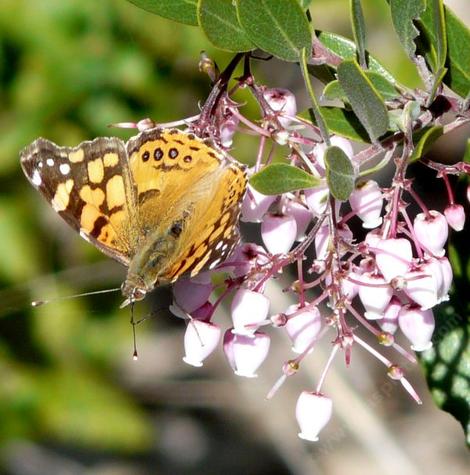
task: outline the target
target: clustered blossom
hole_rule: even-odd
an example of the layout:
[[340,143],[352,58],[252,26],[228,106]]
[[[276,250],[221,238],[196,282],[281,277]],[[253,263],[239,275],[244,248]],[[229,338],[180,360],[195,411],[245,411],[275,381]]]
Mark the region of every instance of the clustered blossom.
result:
[[[282,331],[291,342],[292,353],[280,369],[281,375],[267,396],[271,398],[285,381],[299,370],[304,359],[315,357],[312,351],[324,335],[332,342],[331,354],[316,387],[304,390],[298,398],[295,413],[300,429],[299,437],[313,442],[332,416],[333,400],[322,392],[322,386],[334,357],[342,351],[348,366],[351,358],[353,344],[367,351],[385,365],[387,376],[401,383],[417,403],[421,402],[400,366],[356,335],[355,328],[362,325],[376,339],[377,347],[390,347],[398,357],[416,363],[412,350],[418,352],[430,349],[435,325],[432,308],[447,299],[452,280],[452,271],[445,249],[450,229],[460,232],[466,219],[463,207],[455,202],[448,185],[449,204],[443,211],[428,209],[413,188],[412,180],[405,178],[408,157],[389,152],[385,160],[396,163],[396,171],[389,184],[380,184],[371,178],[359,180],[346,202],[333,199],[328,189],[324,156],[327,147],[312,124],[296,118],[297,107],[294,95],[285,89],[268,89],[249,82],[262,111],[261,124],[252,123],[240,113],[239,106],[226,97],[219,104],[217,120],[221,147],[229,148],[235,133],[247,128],[260,137],[256,163],[249,172],[256,173],[272,160],[272,148],[282,146],[291,165],[303,168],[319,179],[319,185],[313,188],[271,196],[264,195],[249,184],[241,209],[241,222],[259,223],[260,244],[242,242],[228,260],[212,272],[225,272],[225,282],[214,285],[208,272],[191,279],[181,279],[174,285],[172,313],[188,321],[184,337],[185,363],[200,367],[216,348],[222,346],[229,365],[237,376],[255,378],[269,353],[272,331]],[[265,284],[289,267],[296,268],[296,276],[288,289],[294,301],[280,313],[273,313]],[[330,144],[342,149],[356,171],[362,171],[363,163],[348,140],[333,135]],[[232,321],[231,327],[222,329],[217,318],[217,308],[227,300]],[[408,214],[409,203],[421,209],[415,216]],[[448,181],[445,171],[439,170],[438,177]]]

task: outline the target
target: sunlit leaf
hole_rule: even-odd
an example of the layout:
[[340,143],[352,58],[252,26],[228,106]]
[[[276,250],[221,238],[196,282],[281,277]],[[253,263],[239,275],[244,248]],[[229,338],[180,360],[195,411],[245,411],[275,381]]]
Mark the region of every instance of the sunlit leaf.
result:
[[341,62],[338,68],[338,79],[342,88],[347,96],[353,110],[373,141],[377,140],[381,136],[387,131],[389,124],[387,110],[380,95],[354,59]]
[[[398,97],[399,93],[394,85],[383,76],[381,74],[369,71],[365,71],[366,76],[370,80],[374,87],[383,99],[384,100],[392,100]],[[327,84],[323,91],[323,96],[327,99],[332,100],[336,99],[347,100],[346,95],[341,87],[338,80],[334,80]]]
[[337,199],[341,201],[346,201],[354,189],[355,177],[354,168],[349,158],[341,148],[335,146],[331,146],[326,149],[324,157],[326,168],[326,173],[327,183],[331,194]]
[[[370,142],[368,134],[353,112],[339,107],[323,106],[325,107],[320,107],[321,114],[326,123],[328,129],[330,133],[339,135],[358,142]],[[314,119],[307,110],[299,114],[303,119],[311,120],[315,123]]]
[[191,25],[198,25],[197,16],[197,0],[128,0],[128,1],[145,10],[163,17],[174,21]]
[[251,41],[261,49],[285,61],[298,61],[303,47],[307,50],[310,57],[312,40],[310,26],[303,10],[296,0],[238,0],[236,4],[239,21]]
[[400,41],[408,56],[413,57],[415,54],[416,46],[414,41],[419,32],[413,22],[413,21],[420,17],[426,6],[425,0],[390,0],[391,15],[394,27]]
[[264,168],[259,172],[253,175],[250,180],[251,185],[259,192],[266,195],[276,195],[291,191],[311,188],[319,185],[320,181],[319,179],[304,171],[297,167],[286,164],[279,163],[275,163]]
[[213,45],[221,49],[236,52],[240,52],[252,50],[256,47],[250,40],[238,21],[235,4],[229,1],[213,0],[200,0],[198,6],[198,17],[200,26]]

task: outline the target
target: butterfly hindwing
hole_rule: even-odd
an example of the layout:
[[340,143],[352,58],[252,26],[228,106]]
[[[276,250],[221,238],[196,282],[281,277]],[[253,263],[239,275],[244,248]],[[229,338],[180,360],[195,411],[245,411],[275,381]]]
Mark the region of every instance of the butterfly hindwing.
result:
[[46,139],[39,138],[21,152],[21,165],[29,180],[49,202],[53,208],[62,218],[85,238],[106,254],[125,264],[131,259],[133,247],[132,223],[135,205],[134,190],[130,176],[125,145],[120,139],[103,137],[90,141],[86,141],[73,148],[61,147]]

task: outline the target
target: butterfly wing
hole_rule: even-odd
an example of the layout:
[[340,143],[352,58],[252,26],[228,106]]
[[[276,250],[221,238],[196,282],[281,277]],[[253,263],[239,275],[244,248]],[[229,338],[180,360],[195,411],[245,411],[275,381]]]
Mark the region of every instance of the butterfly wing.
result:
[[136,205],[134,189],[129,169],[125,145],[120,139],[102,137],[91,141],[86,141],[73,148],[61,147],[46,139],[39,138],[21,152],[21,164],[24,172],[31,183],[48,201],[56,212],[84,238],[93,244],[104,253],[127,266],[133,253],[135,239],[133,218]]
[[186,274],[195,275],[202,270],[214,267],[227,257],[239,239],[237,224],[240,211],[241,202],[246,186],[246,179],[244,167],[238,163],[230,161],[225,154],[192,134],[174,130],[151,129],[143,132],[129,141],[127,147],[131,172],[136,186],[136,193],[138,204],[138,221],[145,227],[140,234],[156,241],[162,236],[168,235],[168,230],[176,224],[179,228],[177,242],[158,270],[158,281],[173,282],[180,276]]

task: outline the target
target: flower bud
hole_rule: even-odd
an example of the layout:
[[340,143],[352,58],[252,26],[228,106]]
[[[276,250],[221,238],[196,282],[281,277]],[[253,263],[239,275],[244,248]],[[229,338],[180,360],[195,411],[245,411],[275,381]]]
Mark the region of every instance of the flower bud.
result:
[[267,319],[270,303],[269,299],[261,293],[250,290],[249,289],[241,288],[235,293],[231,306],[231,314],[234,327],[233,332],[236,334],[252,336],[258,327],[258,325]]
[[221,333],[220,327],[216,324],[193,319],[189,321],[185,333],[184,340],[185,356],[183,357],[183,361],[188,364],[197,367],[203,366],[203,361],[214,351],[218,344],[220,339]]
[[349,200],[351,208],[363,222],[363,227],[367,229],[372,229],[378,227],[382,222],[381,212],[383,203],[383,197],[382,192],[376,181],[368,180],[357,187],[350,195]]
[[382,319],[378,320],[378,324],[383,331],[388,333],[394,335],[398,327],[398,317],[399,313],[403,306],[402,302],[395,296],[393,296],[385,310]]
[[236,277],[239,277],[247,274],[254,268],[257,263],[260,264],[266,263],[268,260],[265,249],[257,244],[251,243],[243,243],[242,245],[238,246],[226,262],[228,264],[233,262],[233,272]]
[[368,273],[367,273],[362,275],[360,280],[366,285],[359,285],[359,297],[366,311],[364,315],[367,319],[374,320],[383,318],[383,313],[388,305],[393,294],[393,290],[386,282],[383,277]]
[[236,334],[230,329],[225,333],[224,340],[224,351],[228,361],[236,375],[250,378],[257,377],[256,372],[268,355],[270,344],[270,337],[262,332],[255,332],[252,337]]
[[295,218],[289,215],[273,214],[269,214],[264,217],[261,227],[261,236],[264,244],[269,252],[274,255],[277,254],[284,254],[288,252],[294,243],[297,236],[297,226]]
[[436,256],[441,257],[445,254],[445,250],[443,249],[448,237],[448,225],[446,219],[442,214],[435,210],[430,210],[428,216],[424,213],[420,213],[415,217],[413,226],[416,237],[420,244],[430,253]]
[[387,282],[399,276],[404,276],[411,266],[412,258],[412,250],[411,243],[406,239],[401,238],[397,239],[384,239],[378,241],[374,250],[376,255],[376,264],[379,270],[382,274]]
[[435,269],[434,266],[429,263],[424,263],[415,271],[411,272],[406,275],[406,285],[404,289],[406,295],[424,310],[434,307],[438,302],[438,297],[439,281],[442,281],[442,275],[439,269]]
[[439,302],[446,301],[450,299],[448,293],[451,287],[452,282],[453,278],[453,273],[452,268],[448,259],[444,257],[439,259],[439,262],[441,267],[442,277],[442,285],[438,291],[438,296]]
[[424,351],[432,347],[431,339],[435,327],[435,323],[432,310],[421,310],[417,307],[408,305],[403,307],[399,314],[399,325],[402,332],[412,344],[411,347],[414,351]]
[[314,215],[318,217],[324,212],[328,203],[329,191],[326,185],[321,185],[314,188],[304,190],[305,199],[308,206]]
[[465,211],[462,205],[458,204],[452,204],[447,207],[444,211],[445,217],[449,226],[456,231],[460,231],[464,228],[465,222]]
[[276,88],[274,89],[266,89],[263,93],[265,100],[274,112],[279,112],[278,120],[282,127],[287,128],[291,122],[290,117],[294,117],[297,113],[297,108],[295,95],[287,89]]
[[302,204],[298,202],[294,201],[290,201],[286,207],[286,214],[294,217],[297,226],[297,230],[296,241],[302,241],[305,237],[305,233],[309,224],[312,220],[313,216],[309,208]]
[[220,137],[221,143],[223,147],[228,148],[232,146],[233,141],[233,137],[237,129],[239,123],[239,119],[235,115],[231,114],[222,120],[220,127]]
[[195,310],[202,306],[208,299],[213,289],[212,284],[204,284],[198,283],[186,278],[178,279],[173,286],[173,297],[178,306],[185,311],[190,314]]
[[260,222],[262,218],[276,198],[276,196],[264,195],[255,190],[251,185],[248,185],[246,194],[242,204],[241,213],[241,221],[248,222]]
[[300,310],[299,305],[292,305],[287,308],[285,314],[289,317],[285,327],[286,331],[293,345],[292,350],[296,353],[300,354],[310,348],[316,339],[321,329],[322,323],[320,313],[317,307],[308,307]]
[[300,430],[299,437],[305,440],[312,441],[318,441],[318,434],[329,421],[332,414],[332,400],[329,398],[317,393],[305,391],[303,391],[298,398],[296,406],[296,417]]

